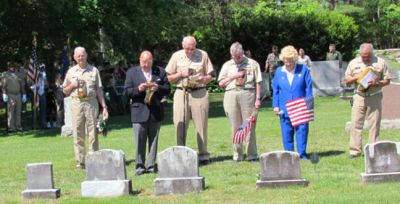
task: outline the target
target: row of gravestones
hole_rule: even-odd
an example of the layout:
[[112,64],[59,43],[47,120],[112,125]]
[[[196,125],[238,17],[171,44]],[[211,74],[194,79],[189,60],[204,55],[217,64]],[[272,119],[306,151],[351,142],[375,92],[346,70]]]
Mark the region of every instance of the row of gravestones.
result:
[[[86,174],[87,180],[81,183],[81,191],[83,197],[102,197],[128,195],[132,192],[132,181],[127,179],[125,165],[125,157],[123,151],[107,150],[94,151],[87,154]],[[205,186],[205,179],[199,175],[198,157],[195,151],[187,147],[179,146],[175,146],[169,148],[158,154],[159,166],[159,178],[154,179],[156,195],[173,194],[182,194],[190,192],[199,192],[203,190]],[[276,151],[261,155],[260,160],[260,178],[256,183],[256,188],[267,187],[279,187],[291,185],[297,185],[308,186],[308,181],[301,179],[299,154],[286,151]],[[384,141],[372,144],[368,144],[365,148],[365,164],[366,172],[361,174],[363,183],[376,182],[380,182],[388,180],[400,180],[400,143],[390,142]],[[60,189],[54,187],[52,167],[52,163],[37,163],[26,165],[27,179],[27,189],[21,193],[24,198],[58,198],[60,195]]]

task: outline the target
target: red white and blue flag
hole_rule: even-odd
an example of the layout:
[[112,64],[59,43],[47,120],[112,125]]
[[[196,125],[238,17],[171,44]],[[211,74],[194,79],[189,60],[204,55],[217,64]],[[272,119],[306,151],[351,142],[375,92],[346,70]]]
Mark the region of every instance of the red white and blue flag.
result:
[[233,138],[233,144],[238,144],[243,143],[243,141],[247,138],[251,131],[254,123],[256,122],[256,120],[255,116],[252,116],[246,120],[236,131]]
[[308,123],[309,122],[314,120],[314,102],[313,97],[307,97],[303,98],[300,98],[289,101],[286,104],[286,108],[291,122],[293,127],[299,126],[299,125]]
[[28,76],[33,85],[32,87],[33,95],[33,99],[32,104],[34,107],[38,107],[39,103],[39,96],[38,91],[39,93],[39,87],[37,83],[39,79],[39,75],[40,73],[38,69],[40,66],[37,56],[36,49],[36,37],[34,37],[33,42],[32,50],[29,62],[28,72]]

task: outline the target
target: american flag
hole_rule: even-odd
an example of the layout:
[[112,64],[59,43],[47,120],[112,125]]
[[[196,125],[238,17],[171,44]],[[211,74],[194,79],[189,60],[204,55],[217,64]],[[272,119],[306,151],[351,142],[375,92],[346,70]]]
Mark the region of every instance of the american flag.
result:
[[300,98],[289,101],[286,104],[286,106],[290,120],[293,126],[294,127],[298,126],[302,124],[305,124],[309,122],[314,120],[314,102],[313,97],[303,97],[305,98]]
[[33,85],[33,104],[31,104],[35,107],[38,107],[39,103],[39,99],[38,90],[39,88],[37,84],[39,77],[39,73],[38,69],[40,66],[40,65],[37,58],[36,47],[36,39],[34,39],[33,44],[32,51],[29,62],[28,75],[28,76],[31,81]]
[[255,116],[250,116],[236,131],[233,138],[233,144],[238,144],[243,143],[243,142],[245,139],[250,133],[252,129],[253,123],[257,122]]

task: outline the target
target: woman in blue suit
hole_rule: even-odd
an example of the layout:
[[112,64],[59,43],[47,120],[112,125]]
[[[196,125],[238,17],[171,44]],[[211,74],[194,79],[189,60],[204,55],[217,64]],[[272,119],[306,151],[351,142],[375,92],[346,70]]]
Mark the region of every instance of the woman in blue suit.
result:
[[280,120],[283,144],[286,151],[294,151],[294,134],[296,131],[296,146],[301,159],[307,160],[307,156],[306,152],[308,132],[309,128],[308,123],[294,127],[290,121],[286,107],[286,102],[292,100],[305,97],[312,97],[312,84],[311,75],[306,65],[296,63],[298,59],[298,51],[292,46],[286,46],[281,51],[279,58],[283,61],[284,65],[278,68],[276,72],[272,83],[273,93],[273,110],[275,114],[280,116]]

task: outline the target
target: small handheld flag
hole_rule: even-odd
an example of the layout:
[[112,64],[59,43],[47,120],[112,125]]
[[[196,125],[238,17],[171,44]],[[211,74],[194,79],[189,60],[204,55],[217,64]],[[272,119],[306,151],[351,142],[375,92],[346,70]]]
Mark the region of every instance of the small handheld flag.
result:
[[247,138],[251,131],[254,123],[256,122],[256,114],[257,113],[253,114],[245,121],[244,122],[236,131],[233,138],[233,144],[238,144],[243,143],[243,141]]
[[294,127],[298,126],[302,124],[305,124],[309,122],[314,120],[314,102],[313,97],[306,97],[304,98],[300,98],[289,101],[286,104],[287,111],[291,122],[293,126]]

